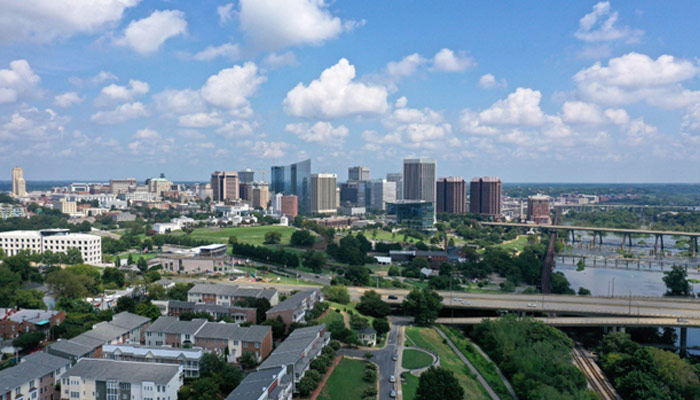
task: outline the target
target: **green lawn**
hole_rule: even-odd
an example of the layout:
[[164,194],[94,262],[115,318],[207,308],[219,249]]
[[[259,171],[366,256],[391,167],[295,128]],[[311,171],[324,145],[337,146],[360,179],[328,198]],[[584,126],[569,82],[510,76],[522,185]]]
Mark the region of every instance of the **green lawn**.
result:
[[[206,227],[208,228],[197,228],[189,235],[193,238],[223,243],[227,243],[230,236],[236,236],[239,242],[257,245],[263,245],[265,233],[272,231],[282,233],[281,244],[289,244],[292,233],[296,230],[296,228],[284,226],[272,225],[264,226],[247,226],[224,228]],[[183,234],[179,232],[174,232],[178,234]]]
[[402,367],[406,369],[415,369],[427,367],[431,365],[433,360],[432,356],[426,352],[414,349],[404,349],[402,357]]
[[412,327],[406,328],[406,345],[413,345],[431,350],[437,353],[440,358],[440,366],[453,372],[455,376],[465,390],[465,399],[489,399],[484,390],[475,378],[471,374],[466,366],[452,350],[447,344],[443,343],[442,339],[434,329],[430,328]]
[[156,257],[158,255],[156,254],[151,254],[131,253],[125,252],[118,255],[124,264],[128,258],[129,255],[131,255],[134,262],[134,263],[138,262],[138,260],[142,258],[146,260],[148,260]]
[[364,370],[366,363],[365,361],[343,358],[330,376],[319,396],[317,400],[356,400],[361,399],[365,389],[371,385],[363,380]]
[[406,378],[406,382],[402,384],[402,395],[404,400],[414,400],[418,386],[419,381],[419,377],[413,375],[409,373],[405,373],[404,376]]
[[319,321],[321,323],[325,323],[327,327],[328,326],[333,322],[338,321],[343,322],[343,317],[342,315],[331,308],[330,307],[327,313],[327,314],[320,318]]
[[506,250],[514,250],[520,253],[528,243],[528,235],[519,235],[518,238],[510,242],[497,245],[497,247],[500,247]]

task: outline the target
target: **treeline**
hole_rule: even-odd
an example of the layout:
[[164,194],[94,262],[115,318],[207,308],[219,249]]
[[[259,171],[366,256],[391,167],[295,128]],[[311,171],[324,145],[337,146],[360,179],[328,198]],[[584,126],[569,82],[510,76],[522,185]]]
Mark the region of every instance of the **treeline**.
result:
[[187,247],[196,247],[216,243],[212,241],[192,238],[190,235],[177,235],[165,234],[167,235],[155,234],[142,240],[139,235],[129,231],[117,239],[106,237],[102,237],[102,253],[115,254],[123,252],[133,248],[142,249],[144,248],[150,250],[155,247],[160,247],[167,244],[177,245]]
[[518,318],[512,314],[496,320],[487,320],[474,327],[471,336],[491,358],[510,381],[519,398],[525,400],[538,399],[597,399],[596,395],[587,389],[585,375],[572,364],[571,349],[574,343],[563,332],[530,318]]
[[270,248],[262,246],[256,246],[251,244],[239,243],[232,243],[232,254],[253,259],[258,261],[294,268],[298,268],[300,261],[298,255],[295,253],[287,251],[281,248],[274,250]]
[[614,385],[620,395],[625,399],[678,399],[695,400],[700,398],[700,369],[699,365],[694,366],[674,353],[648,346],[643,346],[633,342],[627,333],[610,333],[604,337],[599,347],[600,355],[600,366]]
[[23,218],[17,217],[0,220],[0,232],[16,230],[30,230],[53,229],[57,228],[64,229],[68,229],[72,232],[89,232],[91,228],[90,222],[84,221],[79,224],[72,224],[68,222],[68,215],[62,214],[59,210],[49,209],[42,209],[41,212],[33,215],[29,218]]
[[349,234],[341,239],[338,244],[332,242],[327,244],[326,252],[337,261],[351,265],[360,265],[371,264],[375,262],[374,257],[368,257],[367,253],[372,250],[372,245],[361,232],[354,236]]

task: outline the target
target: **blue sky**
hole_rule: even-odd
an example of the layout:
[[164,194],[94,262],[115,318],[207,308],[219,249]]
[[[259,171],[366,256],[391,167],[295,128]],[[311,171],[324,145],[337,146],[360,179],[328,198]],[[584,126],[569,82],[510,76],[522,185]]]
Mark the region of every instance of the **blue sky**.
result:
[[368,165],[374,178],[400,169],[403,157],[425,156],[437,158],[439,176],[497,175],[507,182],[696,182],[700,164],[699,5],[696,1],[654,2],[578,2],[348,1],[300,0],[178,1],[104,0],[92,8],[72,0],[0,0],[0,171],[21,165],[28,179],[104,179],[127,176],[142,179],[162,173],[174,180],[206,180],[213,170],[258,169],[311,157],[314,172],[334,172],[345,180],[348,165]]

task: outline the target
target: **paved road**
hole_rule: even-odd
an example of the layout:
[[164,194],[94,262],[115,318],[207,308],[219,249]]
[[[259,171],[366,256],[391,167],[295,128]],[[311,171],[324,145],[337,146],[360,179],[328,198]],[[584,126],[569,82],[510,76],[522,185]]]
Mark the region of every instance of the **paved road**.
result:
[[[379,400],[393,400],[389,395],[392,389],[397,390],[400,388],[400,378],[396,373],[397,362],[393,361],[392,356],[397,350],[397,344],[399,337],[399,327],[402,325],[407,325],[411,323],[411,318],[394,317],[390,317],[392,325],[387,344],[383,349],[371,351],[374,356],[371,360],[377,364],[379,368],[379,379],[380,383]],[[363,357],[367,351],[356,349],[340,349],[340,353],[346,355],[358,357]],[[396,379],[397,383],[390,383],[389,378],[393,375]]]
[[[534,318],[548,325],[559,327],[593,327],[606,326],[629,327],[700,327],[700,319],[689,319],[679,322],[677,318],[647,318],[625,317],[555,317],[551,318]],[[435,323],[450,325],[475,325],[480,323],[485,320],[498,318],[481,317],[458,318],[438,318]]]

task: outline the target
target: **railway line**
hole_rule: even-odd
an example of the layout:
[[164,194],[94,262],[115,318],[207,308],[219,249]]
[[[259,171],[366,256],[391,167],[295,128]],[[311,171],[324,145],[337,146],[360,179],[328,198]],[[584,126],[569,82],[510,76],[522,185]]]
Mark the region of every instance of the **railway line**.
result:
[[576,344],[572,350],[573,359],[575,364],[585,375],[589,385],[602,400],[622,400],[595,362],[590,359],[585,350]]

